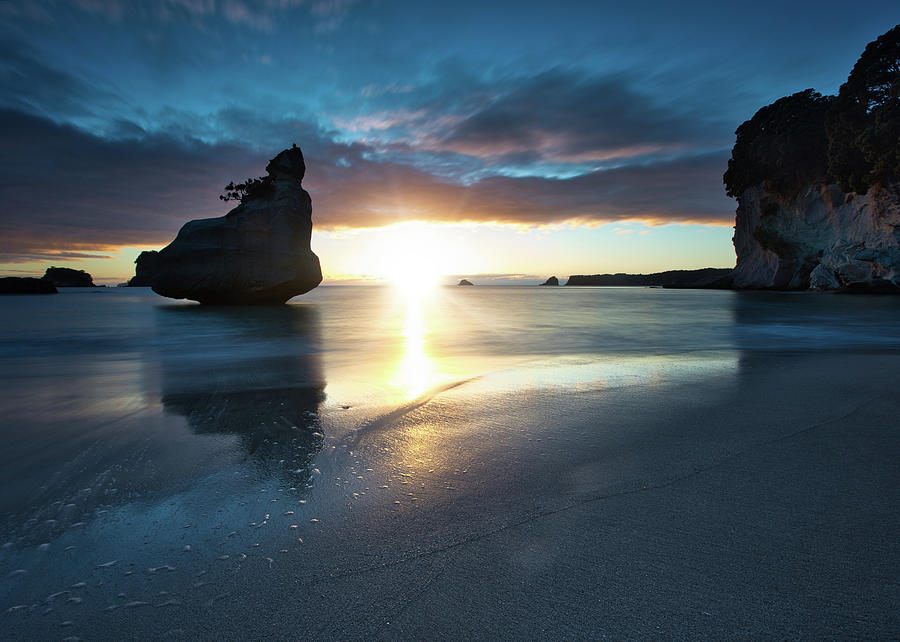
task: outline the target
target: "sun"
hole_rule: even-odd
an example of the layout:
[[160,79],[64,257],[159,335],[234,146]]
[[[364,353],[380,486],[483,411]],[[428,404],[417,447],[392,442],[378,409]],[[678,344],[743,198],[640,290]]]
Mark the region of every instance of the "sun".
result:
[[421,291],[434,288],[445,273],[448,257],[446,248],[435,228],[425,223],[413,222],[395,225],[385,229],[373,251],[371,270],[374,275],[382,278],[399,287]]

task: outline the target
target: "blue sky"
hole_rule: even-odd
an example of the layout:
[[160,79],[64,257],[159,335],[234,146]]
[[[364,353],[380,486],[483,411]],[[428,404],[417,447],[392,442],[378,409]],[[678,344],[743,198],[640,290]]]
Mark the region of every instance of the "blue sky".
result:
[[[160,247],[189,219],[225,213],[217,195],[228,180],[261,174],[266,159],[295,142],[303,148],[309,170],[305,184],[313,197],[317,246],[327,275],[355,274],[347,259],[373,238],[360,231],[412,220],[468,225],[463,242],[489,250],[539,230],[556,262],[534,260],[534,247],[491,271],[518,273],[618,271],[609,256],[628,257],[629,271],[729,264],[734,205],[720,183],[737,126],[775,98],[807,88],[834,93],[867,43],[900,21],[900,6],[893,2],[832,2],[670,3],[373,2],[362,0],[175,0],[150,2],[109,0],[46,1],[0,3],[0,143],[3,147],[0,226],[0,266],[10,273],[62,261],[113,277],[128,277],[132,248]],[[486,262],[469,262],[456,270],[463,274]],[[622,234],[623,223],[648,233]]]

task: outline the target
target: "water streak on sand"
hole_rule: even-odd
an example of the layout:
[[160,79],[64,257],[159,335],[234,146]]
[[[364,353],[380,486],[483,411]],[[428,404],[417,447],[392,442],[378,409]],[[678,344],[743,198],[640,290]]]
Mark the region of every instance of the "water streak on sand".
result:
[[346,436],[341,443],[347,446],[357,446],[364,438],[379,431],[389,429],[397,420],[423,406],[427,404],[442,393],[481,379],[483,375],[473,377],[433,387],[409,402],[398,407],[391,411],[369,420],[363,425]]

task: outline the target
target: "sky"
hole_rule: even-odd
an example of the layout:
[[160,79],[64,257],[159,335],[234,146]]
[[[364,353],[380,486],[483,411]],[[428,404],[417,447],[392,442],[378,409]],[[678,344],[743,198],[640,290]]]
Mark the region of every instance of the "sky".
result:
[[380,0],[34,0],[0,2],[0,275],[40,275],[49,264],[88,270],[104,284],[127,280],[140,250],[162,248],[191,219],[223,215],[230,207],[217,198],[228,181],[262,175],[267,160],[294,142],[302,148],[308,166],[304,186],[313,197],[313,249],[321,259],[326,282],[383,277],[384,255],[418,244],[420,258],[449,276],[478,276],[483,282],[524,282],[559,275],[733,266],[734,201],[725,196],[722,180],[737,126],[766,104],[807,87],[835,94],[867,43],[900,22],[900,6],[894,1],[735,3],[649,1],[615,2],[400,2]]

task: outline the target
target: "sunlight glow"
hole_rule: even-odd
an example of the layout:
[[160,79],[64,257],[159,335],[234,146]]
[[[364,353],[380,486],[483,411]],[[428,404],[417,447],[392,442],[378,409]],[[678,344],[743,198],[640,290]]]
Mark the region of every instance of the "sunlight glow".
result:
[[409,290],[422,292],[431,289],[437,285],[441,276],[448,273],[448,265],[451,258],[435,227],[424,223],[414,222],[392,226],[381,244],[373,248],[370,265],[373,273],[396,286]]

